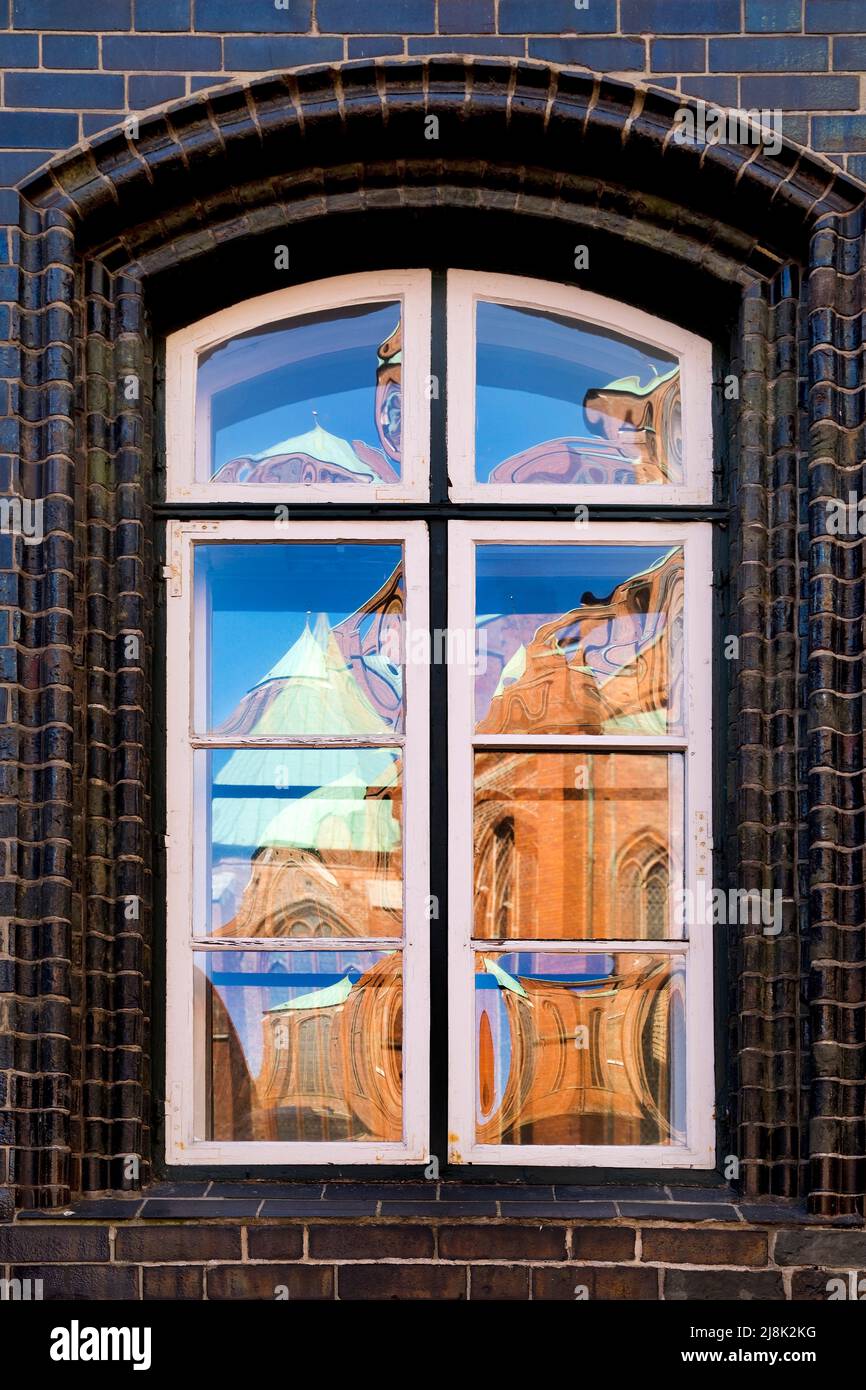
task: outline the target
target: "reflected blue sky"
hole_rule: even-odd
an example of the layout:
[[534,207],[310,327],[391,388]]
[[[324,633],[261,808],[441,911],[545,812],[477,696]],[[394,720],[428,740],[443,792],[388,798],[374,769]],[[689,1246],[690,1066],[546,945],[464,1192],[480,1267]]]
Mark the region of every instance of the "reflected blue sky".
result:
[[211,727],[217,727],[233,712],[243,695],[259,682],[301,636],[309,612],[312,627],[318,614],[324,611],[332,627],[351,615],[384,585],[401,562],[402,545],[277,543],[250,545],[199,545],[195,547],[196,574],[208,585],[211,614]]
[[[262,452],[288,437],[306,433],[315,424],[314,410],[323,429],[351,443],[356,438],[375,448],[380,448],[375,421],[377,347],[395,331],[401,313],[397,301],[390,304],[347,308],[325,314],[302,316],[283,324],[271,325],[237,337],[201,357],[199,380],[201,391],[213,390],[224,381],[234,382],[214,391],[211,402],[213,472],[235,457]],[[250,377],[248,363],[259,369]]]
[[506,305],[482,302],[477,307],[476,477],[483,482],[500,462],[545,441],[560,438],[593,436],[584,415],[583,400],[588,389],[603,387],[624,376],[637,376],[642,385],[676,365],[676,357],[568,319]]

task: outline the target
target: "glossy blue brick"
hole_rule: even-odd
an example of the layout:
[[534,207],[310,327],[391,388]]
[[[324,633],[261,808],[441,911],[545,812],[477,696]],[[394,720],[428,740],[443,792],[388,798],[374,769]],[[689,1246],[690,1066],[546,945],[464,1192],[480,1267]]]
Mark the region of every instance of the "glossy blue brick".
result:
[[194,76],[190,78],[190,92],[196,92],[216,85],[228,83],[234,80],[231,74],[211,74],[207,75]]
[[[495,11],[494,0],[439,0],[438,15],[439,34],[450,34],[455,33],[480,36],[495,33]],[[504,30],[500,21],[500,29]]]
[[106,68],[117,70],[170,71],[178,72],[219,70],[221,66],[221,41],[217,38],[195,37],[175,35],[163,36],[133,36],[107,38],[103,42],[103,63]]
[[291,0],[287,10],[276,9],[272,0],[196,0],[195,15],[195,26],[198,33],[231,34],[307,34],[312,26],[313,0]]
[[807,33],[863,33],[866,29],[866,6],[862,0],[806,0],[805,19],[805,29]]
[[652,41],[650,48],[651,55],[650,70],[654,72],[670,73],[703,72],[706,66],[706,45],[703,39],[661,39]]
[[[866,71],[866,37],[858,37],[837,38],[833,40],[833,71],[857,73]],[[866,13],[864,13],[864,25],[866,25]]]
[[46,150],[13,151],[7,150],[0,153],[0,184],[6,187],[14,187],[53,156],[54,151]]
[[71,69],[96,69],[99,65],[98,39],[95,35],[72,34],[55,35],[45,34],[42,40],[42,66],[48,68]]
[[132,19],[132,0],[59,0],[13,0],[13,24],[16,29],[26,29],[70,31],[122,31],[131,29]]
[[390,56],[403,54],[403,42],[400,37],[376,37],[348,38],[348,59],[359,58],[374,58],[380,56]]
[[319,32],[343,34],[375,31],[401,34],[420,33],[435,34],[435,0],[377,0],[373,6],[354,0],[318,0],[316,15]]
[[573,0],[545,0],[541,4],[536,0],[529,4],[526,0],[500,0],[499,15],[499,33],[537,34],[546,33],[564,35],[570,32],[603,34],[616,32],[616,6],[614,0],[591,0],[587,8],[579,10],[575,8]]
[[646,62],[643,42],[637,39],[603,38],[561,38],[557,39],[535,39],[529,41],[529,56],[563,64],[573,64],[592,68],[598,71],[643,71]]
[[5,82],[5,102],[8,107],[28,107],[61,108],[79,111],[85,108],[122,110],[125,106],[124,79],[121,75],[68,73],[8,73]]
[[720,107],[736,107],[738,103],[738,86],[736,77],[724,77],[704,76],[706,77],[684,78],[681,82],[681,91],[686,96],[697,98]]
[[799,32],[802,26],[803,8],[803,0],[746,0],[745,11],[745,29],[749,32],[781,33],[790,32]]
[[191,26],[191,0],[136,0],[135,13],[135,30],[142,32],[177,32],[188,31]]
[[65,148],[76,142],[78,121],[75,115],[41,112],[0,112],[0,147],[17,149],[44,148],[58,149]]
[[741,104],[746,110],[755,108],[806,111],[839,110],[858,110],[860,103],[860,84],[858,78],[821,75],[812,77],[800,76],[767,76],[745,77],[741,80]]
[[713,71],[739,73],[806,72],[826,71],[829,64],[829,42],[827,38],[794,36],[790,37],[750,37],[715,39],[709,40],[709,68]]
[[478,56],[524,56],[524,41],[516,37],[492,37],[488,38],[450,37],[426,38],[408,39],[408,50],[410,54],[420,54],[455,53]]
[[272,37],[250,37],[228,38],[224,40],[224,60],[226,68],[237,72],[274,70],[306,64],[335,61],[343,57],[342,39],[316,37],[296,38],[276,36]]
[[5,69],[35,67],[39,67],[39,41],[37,35],[23,34],[0,34],[0,68]]
[[851,176],[860,180],[866,183],[866,155],[852,155],[848,161],[848,172]]
[[866,115],[849,115],[831,116],[813,116],[812,123],[812,141],[814,149],[824,152],[852,153],[866,151]]
[[129,109],[135,111],[140,111],[186,95],[186,79],[181,75],[156,75],[132,76],[129,81]]
[[627,34],[647,33],[655,34],[737,33],[740,29],[740,0],[657,0],[621,0],[621,31]]

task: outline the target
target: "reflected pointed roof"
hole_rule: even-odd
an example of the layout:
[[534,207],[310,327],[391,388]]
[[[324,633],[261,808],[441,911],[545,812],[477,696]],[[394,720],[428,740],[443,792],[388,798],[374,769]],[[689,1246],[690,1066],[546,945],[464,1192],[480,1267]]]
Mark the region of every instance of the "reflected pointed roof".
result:
[[289,437],[259,452],[249,456],[257,463],[276,456],[295,454],[305,455],[319,462],[333,464],[368,479],[374,479],[378,476],[370,465],[361,459],[348,441],[332,434],[321,426],[317,419],[313,428],[299,435]]
[[[391,799],[383,791],[399,781],[393,750],[386,748],[341,748],[307,747],[289,750],[237,749],[215,776],[212,815],[212,843],[250,848],[281,848],[389,851],[400,843],[400,828]],[[299,638],[243,699],[219,732],[237,734],[380,734],[389,729],[360,690],[336,642],[325,614],[320,614],[313,633],[307,622]],[[220,788],[243,789],[244,795],[220,796]],[[274,778],[278,769],[283,775],[278,785]]]

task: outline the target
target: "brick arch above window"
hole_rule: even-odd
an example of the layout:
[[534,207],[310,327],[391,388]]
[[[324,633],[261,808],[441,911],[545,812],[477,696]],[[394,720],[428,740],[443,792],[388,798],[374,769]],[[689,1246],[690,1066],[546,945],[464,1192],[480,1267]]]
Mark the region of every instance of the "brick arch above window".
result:
[[[154,315],[189,286],[187,317],[278,283],[273,265],[246,266],[252,247],[278,242],[332,248],[366,222],[383,241],[345,254],[383,268],[425,256],[423,226],[445,211],[478,233],[467,257],[477,268],[508,269],[510,256],[550,267],[550,246],[598,245],[608,291],[621,271],[624,298],[654,291],[646,271],[661,265],[691,289],[731,286],[739,304],[718,396],[727,435],[718,505],[730,509],[730,552],[719,557],[719,632],[739,640],[721,695],[729,710],[725,868],[732,887],[781,887],[785,908],[782,932],[768,937],[757,923],[730,931],[730,1145],[748,1194],[808,1195],[815,1212],[862,1212],[866,1161],[852,1088],[861,1087],[866,981],[862,798],[863,544],[831,533],[825,503],[863,487],[863,191],[826,162],[787,143],[775,159],[753,149],[678,146],[672,137],[676,101],[669,94],[542,64],[442,58],[350,63],[274,76],[205,93],[142,118],[136,135],[114,130],[54,161],[24,185],[10,318],[20,330],[4,353],[15,413],[5,431],[13,498],[43,503],[42,541],[15,536],[5,556],[4,601],[11,614],[4,791],[8,1062],[20,1103],[0,1132],[10,1199],[22,1206],[56,1206],[73,1191],[136,1187],[148,1178],[151,1147],[151,882],[160,824],[152,799],[155,563],[151,512],[159,462],[153,411]],[[358,267],[323,266],[311,258],[290,272],[298,280]],[[387,237],[391,219],[418,239]],[[510,227],[513,248],[495,238]]]

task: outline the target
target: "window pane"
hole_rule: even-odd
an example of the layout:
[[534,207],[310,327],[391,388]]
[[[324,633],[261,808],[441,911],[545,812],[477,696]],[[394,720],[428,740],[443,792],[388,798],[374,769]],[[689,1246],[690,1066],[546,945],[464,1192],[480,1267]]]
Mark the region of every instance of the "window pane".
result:
[[476,307],[476,479],[490,484],[674,484],[683,482],[682,437],[679,367],[677,357],[605,329],[548,312],[483,302]]
[[196,753],[198,777],[206,780],[210,841],[206,886],[209,902],[200,905],[195,917],[214,935],[228,937],[399,937],[402,932],[402,802],[401,757],[395,750],[306,748],[287,750],[238,749]]
[[400,1141],[402,1137],[402,961],[399,952],[229,952],[196,954],[196,998],[199,1039],[203,1039],[206,1086],[199,1121],[208,1139],[313,1142],[356,1140]]
[[559,940],[660,939],[670,936],[675,900],[670,889],[682,886],[682,757],[662,754],[486,751],[474,754],[474,935],[478,938]]
[[476,1133],[479,1144],[610,1145],[674,1144],[684,1142],[685,1101],[684,958],[640,953],[603,954],[486,953],[476,956]]
[[197,654],[205,669],[196,689],[196,726],[226,737],[299,735],[390,734],[403,730],[402,632],[404,601],[402,548],[399,544],[204,544],[195,546]]
[[401,398],[402,348],[401,305],[398,301],[314,313],[257,328],[199,355],[196,406],[196,478],[234,484],[344,484],[379,485],[397,482],[401,472]]
[[483,544],[476,546],[476,727],[479,733],[604,733],[677,734],[683,732],[683,551],[681,547]]

